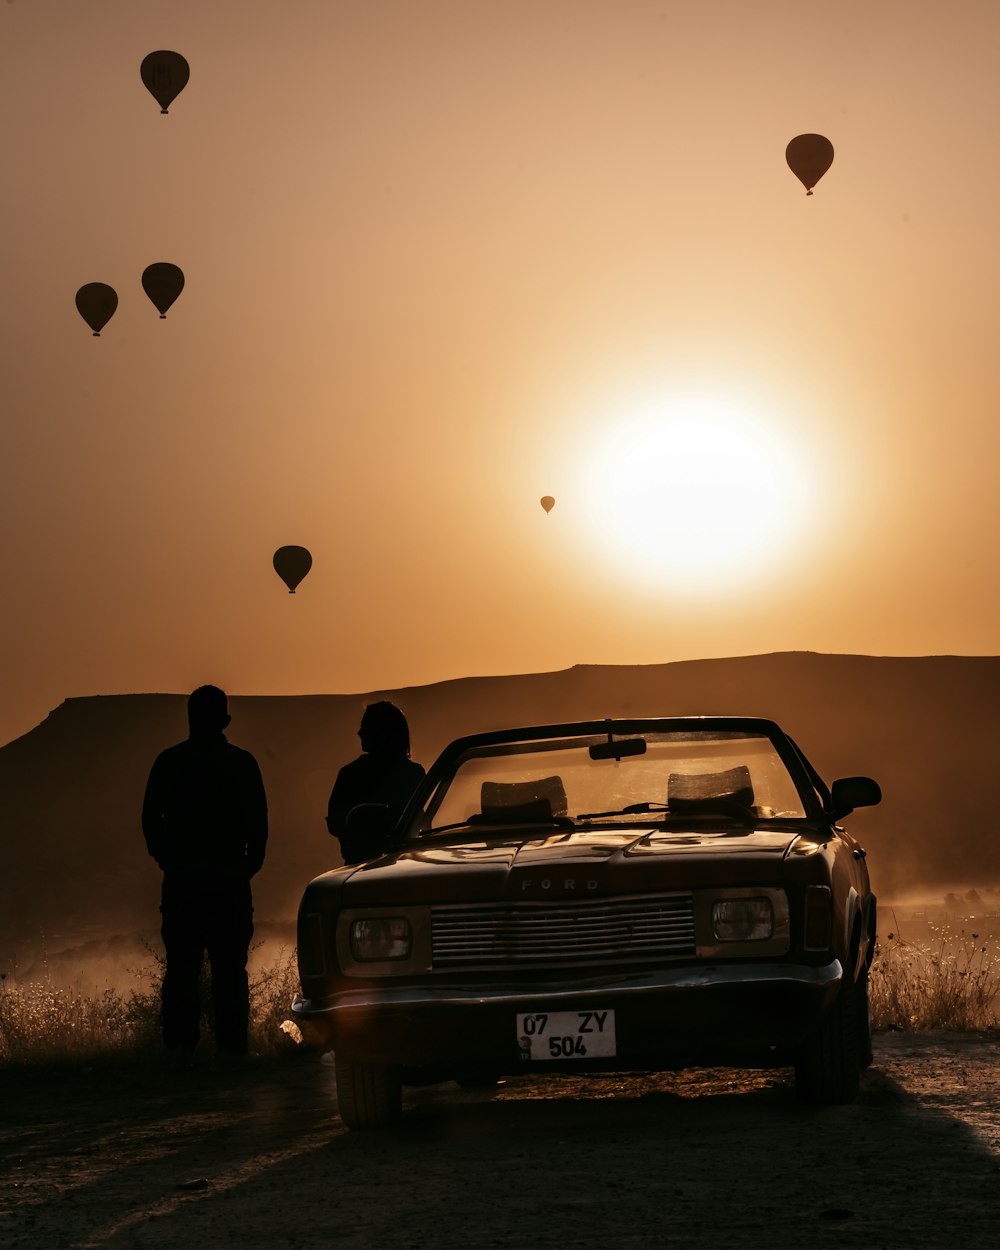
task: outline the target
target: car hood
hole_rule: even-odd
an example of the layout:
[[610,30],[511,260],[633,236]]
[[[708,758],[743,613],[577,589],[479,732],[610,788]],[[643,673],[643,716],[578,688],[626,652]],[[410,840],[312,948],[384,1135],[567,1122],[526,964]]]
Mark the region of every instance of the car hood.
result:
[[804,834],[799,822],[796,827],[778,826],[668,829],[630,826],[626,829],[579,830],[509,837],[497,832],[488,837],[470,837],[468,831],[424,842],[410,842],[398,851],[359,867],[344,885],[343,906],[363,906],[371,903],[503,899],[542,900],[692,888],[696,886],[773,881],[780,880],[785,853]]

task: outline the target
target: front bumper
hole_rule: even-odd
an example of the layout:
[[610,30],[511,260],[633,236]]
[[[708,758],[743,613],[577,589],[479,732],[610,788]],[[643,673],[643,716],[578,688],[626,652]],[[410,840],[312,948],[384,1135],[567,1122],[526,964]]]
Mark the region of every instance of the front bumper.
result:
[[570,980],[478,986],[461,982],[344,989],[320,1000],[296,996],[291,1008],[299,1020],[345,1057],[412,1068],[484,1066],[505,1074],[535,1067],[552,1070],[551,1063],[526,1063],[519,1055],[515,1017],[522,1012],[613,1010],[616,1016],[617,1052],[614,1061],[572,1063],[574,1068],[676,1067],[722,1063],[779,1064],[814,1028],[835,997],[845,974],[836,958],[824,966],[769,963],[697,966],[620,976],[596,975]]

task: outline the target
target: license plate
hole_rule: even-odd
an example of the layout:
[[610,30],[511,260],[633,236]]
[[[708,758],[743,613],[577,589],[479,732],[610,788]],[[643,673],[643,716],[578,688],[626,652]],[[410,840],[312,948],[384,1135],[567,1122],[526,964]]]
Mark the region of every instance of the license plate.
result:
[[613,1010],[592,1010],[545,1013],[519,1013],[516,1022],[517,1037],[521,1060],[525,1061],[542,1060],[565,1060],[616,1056],[615,1014]]

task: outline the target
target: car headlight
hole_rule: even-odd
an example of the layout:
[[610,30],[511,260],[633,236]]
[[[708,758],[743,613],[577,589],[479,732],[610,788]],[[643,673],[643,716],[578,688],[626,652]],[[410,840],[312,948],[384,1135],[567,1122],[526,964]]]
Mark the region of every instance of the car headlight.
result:
[[409,920],[403,916],[355,919],[350,926],[350,946],[352,955],[356,960],[374,962],[390,960],[403,960],[409,958],[412,946],[412,932]]
[[774,912],[771,900],[765,897],[755,897],[727,900],[719,900],[713,903],[712,918],[715,938],[719,941],[739,942],[770,939],[774,930]]

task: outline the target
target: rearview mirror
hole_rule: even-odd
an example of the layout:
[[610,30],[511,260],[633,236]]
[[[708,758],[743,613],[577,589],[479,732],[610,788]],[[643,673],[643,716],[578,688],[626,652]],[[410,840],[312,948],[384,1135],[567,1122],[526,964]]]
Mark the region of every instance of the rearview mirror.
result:
[[619,760],[624,757],[641,755],[647,751],[647,744],[644,738],[613,740],[592,745],[589,749],[590,758],[594,760],[611,759]]
[[858,776],[838,779],[832,784],[831,795],[834,820],[839,820],[848,815],[856,808],[877,805],[882,800],[882,792],[877,782],[866,776]]

